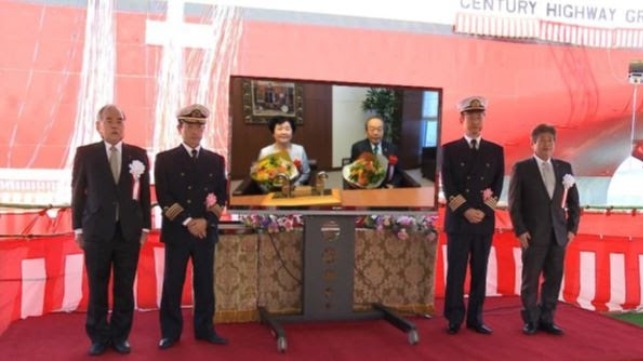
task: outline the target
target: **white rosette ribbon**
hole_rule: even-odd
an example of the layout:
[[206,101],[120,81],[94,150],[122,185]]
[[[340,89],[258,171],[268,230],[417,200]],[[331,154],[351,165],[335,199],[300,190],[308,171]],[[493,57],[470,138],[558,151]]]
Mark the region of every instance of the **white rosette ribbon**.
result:
[[575,178],[570,174],[566,174],[563,178],[562,183],[564,187],[564,191],[562,199],[561,206],[563,208],[565,208],[568,193],[569,189],[573,187],[575,184]]
[[134,183],[132,193],[132,198],[137,201],[139,200],[140,186],[140,176],[145,172],[145,167],[144,163],[139,160],[134,160],[129,164],[130,173],[133,177]]

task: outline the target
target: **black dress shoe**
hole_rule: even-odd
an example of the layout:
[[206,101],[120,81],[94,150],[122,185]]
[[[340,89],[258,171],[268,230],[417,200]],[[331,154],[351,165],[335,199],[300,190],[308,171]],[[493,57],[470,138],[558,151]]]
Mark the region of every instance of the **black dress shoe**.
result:
[[112,346],[118,353],[123,354],[127,354],[131,352],[131,348],[130,343],[126,340],[122,340],[124,341],[114,341],[112,342]]
[[481,334],[492,334],[493,330],[481,322],[480,324],[467,324],[467,328]]
[[159,343],[159,345],[158,345],[160,349],[167,349],[173,346],[178,340],[179,339],[173,338],[162,338]]
[[197,336],[196,339],[199,340],[205,341],[214,344],[223,345],[227,345],[228,343],[229,342],[225,339],[216,334],[211,334],[213,335],[206,336],[200,337],[202,336]]
[[556,335],[563,335],[564,331],[559,327],[553,323],[541,323],[539,327],[541,330],[549,334]]
[[89,350],[89,355],[93,356],[97,356],[103,354],[106,350],[108,347],[108,342],[93,342]]
[[537,328],[536,324],[532,322],[527,322],[523,327],[523,333],[527,335],[533,335],[537,332]]
[[453,335],[458,333],[460,328],[460,325],[455,323],[449,323],[447,327],[447,333]]

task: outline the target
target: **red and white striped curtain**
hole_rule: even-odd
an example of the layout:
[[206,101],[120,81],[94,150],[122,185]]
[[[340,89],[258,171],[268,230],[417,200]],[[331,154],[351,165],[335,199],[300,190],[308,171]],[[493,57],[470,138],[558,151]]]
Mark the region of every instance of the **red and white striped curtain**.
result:
[[[567,248],[564,277],[559,300],[585,309],[599,311],[616,311],[641,309],[643,305],[643,239],[631,239],[624,237],[605,237],[586,235],[579,235]],[[489,259],[486,290],[488,296],[520,295],[522,263],[521,249],[512,231],[495,233]],[[440,238],[437,256],[437,263],[435,273],[435,297],[444,297],[447,264],[446,257],[446,238],[443,233]]]
[[[70,312],[86,309],[87,289],[83,255],[74,242],[72,234],[34,240],[0,241],[0,335],[12,321],[59,311]],[[643,305],[643,239],[618,236],[607,236],[580,234],[567,249],[564,282],[559,299],[586,309],[600,311],[641,309]],[[512,231],[496,231],[489,260],[487,286],[487,295],[518,295],[520,291],[521,251]],[[152,232],[150,239],[141,250],[135,285],[136,305],[139,309],[158,308],[160,301],[160,294],[164,267],[163,244],[158,242],[158,232]],[[438,247],[435,268],[435,297],[443,297],[447,269],[445,237],[442,233]],[[191,305],[191,276],[187,276],[183,296],[183,305]],[[617,217],[620,222],[629,215]]]
[[[88,287],[86,273],[84,267],[84,255],[73,239],[72,234],[31,240],[10,240],[0,241],[0,335],[12,321],[54,312],[86,311],[88,296]],[[135,304],[137,309],[157,309],[160,305],[164,266],[164,246],[158,240],[158,232],[152,232],[149,241],[142,247],[135,281]],[[189,268],[182,297],[182,305],[187,306],[192,304],[192,285],[191,268]]]

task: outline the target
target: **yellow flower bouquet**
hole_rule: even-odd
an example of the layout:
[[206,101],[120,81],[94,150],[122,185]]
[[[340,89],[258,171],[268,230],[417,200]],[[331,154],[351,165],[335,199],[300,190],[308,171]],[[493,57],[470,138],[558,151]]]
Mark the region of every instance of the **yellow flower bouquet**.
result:
[[268,192],[277,190],[281,188],[282,179],[277,177],[278,174],[286,174],[291,181],[291,183],[295,181],[299,175],[299,172],[297,168],[287,152],[276,152],[260,159],[252,165],[250,174],[252,179],[261,187],[264,192]]
[[345,166],[342,171],[344,179],[352,186],[356,188],[363,188],[370,189],[379,187],[385,179],[388,163],[387,159],[380,155],[374,155],[371,153],[365,152],[358,157],[354,162]]

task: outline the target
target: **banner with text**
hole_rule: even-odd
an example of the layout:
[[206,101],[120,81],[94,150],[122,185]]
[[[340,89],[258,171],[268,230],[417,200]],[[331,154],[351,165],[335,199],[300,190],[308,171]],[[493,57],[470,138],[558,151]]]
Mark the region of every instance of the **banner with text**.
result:
[[577,0],[555,1],[519,0],[459,0],[455,18],[455,31],[460,33],[509,38],[542,40],[582,46],[609,48],[643,48],[643,8],[639,2],[629,1],[614,2],[610,1],[585,1]]

